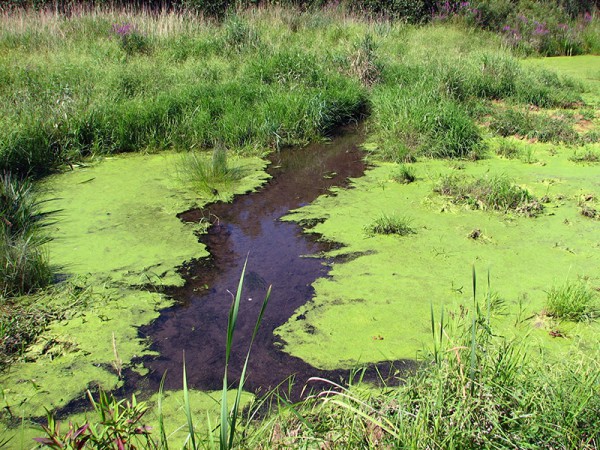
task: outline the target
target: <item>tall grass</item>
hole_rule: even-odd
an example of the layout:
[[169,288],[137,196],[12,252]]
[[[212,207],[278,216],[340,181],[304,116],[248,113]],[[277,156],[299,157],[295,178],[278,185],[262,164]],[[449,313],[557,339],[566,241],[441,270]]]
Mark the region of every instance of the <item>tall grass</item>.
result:
[[26,180],[22,180],[8,173],[0,174],[0,299],[13,296],[30,293],[34,290],[48,285],[52,279],[52,272],[43,246],[47,241],[42,229],[46,215],[42,213],[31,183]]
[[162,148],[209,149],[219,146],[257,153],[319,139],[338,126],[371,115],[369,130],[383,158],[407,162],[419,156],[479,159],[484,150],[476,105],[491,99],[545,107],[569,106],[578,103],[577,86],[546,72],[524,71],[509,53],[499,50],[498,41],[490,34],[447,26],[414,28],[402,23],[374,22],[348,14],[346,10],[333,8],[302,15],[293,9],[269,8],[243,11],[228,15],[221,23],[204,20],[195,15],[107,10],[75,11],[69,18],[49,12],[22,12],[1,15],[0,52],[0,168],[26,174],[42,175],[87,155]]

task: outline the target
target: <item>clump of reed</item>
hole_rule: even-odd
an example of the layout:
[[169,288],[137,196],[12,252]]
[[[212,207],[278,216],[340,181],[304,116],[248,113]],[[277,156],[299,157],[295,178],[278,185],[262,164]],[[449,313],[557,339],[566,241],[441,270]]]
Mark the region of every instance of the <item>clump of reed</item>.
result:
[[412,183],[416,181],[416,171],[412,166],[403,164],[392,173],[392,179],[397,182],[403,184],[408,184]]

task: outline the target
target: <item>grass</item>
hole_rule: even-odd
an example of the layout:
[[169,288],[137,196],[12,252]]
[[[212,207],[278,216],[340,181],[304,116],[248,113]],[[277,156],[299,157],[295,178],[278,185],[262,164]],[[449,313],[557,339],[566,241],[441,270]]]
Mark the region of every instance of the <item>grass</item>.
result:
[[186,184],[191,184],[195,190],[199,191],[208,196],[218,197],[220,191],[228,191],[232,183],[239,180],[245,176],[246,172],[242,166],[229,162],[226,150],[218,148],[212,151],[212,156],[209,158],[197,152],[188,152],[183,155],[179,175]]
[[42,230],[47,214],[41,213],[40,206],[30,181],[20,179],[6,173],[0,176],[0,299],[29,293],[37,289],[47,286],[52,281],[52,270],[49,264],[43,245],[47,241]]
[[600,305],[598,301],[598,294],[588,284],[581,280],[575,281],[567,281],[562,285],[553,287],[547,291],[546,311],[549,315],[559,319],[568,320],[577,322],[590,320],[596,318],[600,310]]
[[394,171],[392,175],[392,179],[397,182],[403,184],[408,184],[413,183],[416,179],[416,174],[415,169],[411,166],[403,164]]
[[516,143],[507,140],[503,140],[497,148],[496,153],[497,155],[507,159],[517,159],[520,157],[521,151],[519,147]]
[[574,162],[579,163],[596,163],[600,162],[600,153],[589,148],[580,153],[575,152],[569,159]]
[[383,214],[377,218],[370,224],[365,227],[365,232],[369,235],[374,235],[378,234],[383,235],[389,235],[391,234],[400,236],[404,236],[417,233],[411,225],[411,220],[405,217],[400,217],[392,214],[392,215]]
[[518,186],[506,176],[493,176],[469,180],[455,175],[447,175],[440,178],[433,191],[442,195],[451,197],[453,202],[468,205],[474,209],[493,210],[505,212],[511,211],[530,216],[534,216],[542,212],[543,207],[529,191]]
[[502,136],[513,136],[524,137],[544,142],[575,144],[580,142],[582,138],[573,128],[573,124],[571,119],[567,117],[562,117],[541,113],[534,113],[520,109],[514,108],[508,108],[503,110],[498,110],[494,115],[490,124],[490,129]]

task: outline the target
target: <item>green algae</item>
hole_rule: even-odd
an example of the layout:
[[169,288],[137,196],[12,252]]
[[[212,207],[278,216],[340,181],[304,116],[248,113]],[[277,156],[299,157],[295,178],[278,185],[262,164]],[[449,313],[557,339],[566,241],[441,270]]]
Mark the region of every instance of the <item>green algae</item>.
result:
[[[132,155],[106,159],[98,165],[78,168],[71,172],[51,177],[42,186],[48,190],[49,207],[60,211],[55,215],[56,223],[48,230],[53,239],[49,246],[50,260],[66,273],[79,275],[92,274],[96,277],[131,284],[149,284],[180,285],[183,281],[175,269],[185,261],[207,256],[207,252],[194,236],[195,227],[181,222],[175,214],[202,205],[213,198],[200,196],[178,178],[177,165],[181,163],[182,155],[174,152],[152,155]],[[253,189],[265,181],[264,162],[257,158],[243,160],[249,174],[227,192],[220,193],[220,200],[228,200],[236,193],[242,193]]]
[[[89,386],[110,390],[120,386],[120,369],[128,366],[133,358],[148,355],[147,342],[138,336],[137,328],[159,317],[159,310],[173,304],[162,294],[137,290],[132,287],[141,284],[176,285],[184,282],[176,269],[185,262],[208,254],[195,235],[198,228],[180,221],[175,214],[194,207],[200,207],[214,199],[197,195],[176,173],[176,167],[181,161],[181,153],[167,152],[153,155],[127,155],[106,159],[98,164],[74,170],[45,180],[43,186],[49,199],[49,208],[59,210],[48,232],[54,239],[47,248],[52,262],[73,279],[67,283],[82,284],[85,295],[72,296],[68,290],[37,301],[56,303],[56,308],[68,310],[63,320],[54,322],[25,354],[22,361],[14,364],[0,378],[4,404],[12,417],[39,417],[45,414],[44,408],[53,409],[59,408],[81,395]],[[235,194],[252,191],[269,177],[263,170],[266,163],[258,158],[245,158],[239,163],[244,164],[247,176],[219,194],[221,199],[228,200]]]
[[[290,214],[284,219],[317,224],[308,231],[321,235],[323,239],[341,243],[342,247],[328,253],[340,261],[332,263],[329,277],[316,280],[314,299],[297,310],[293,317],[275,331],[285,342],[283,350],[321,368],[330,369],[386,360],[418,357],[431,343],[431,307],[455,312],[473,307],[471,266],[475,267],[480,275],[479,286],[484,285],[485,274],[489,271],[492,289],[501,306],[494,315],[495,329],[508,337],[527,336],[533,347],[556,358],[576,347],[589,351],[600,346],[600,324],[580,324],[551,320],[545,312],[546,291],[552,286],[578,276],[587,277],[594,287],[600,285],[600,239],[597,222],[581,215],[578,206],[583,196],[599,196],[598,165],[581,165],[570,159],[583,148],[534,143],[513,139],[519,148],[520,160],[495,156],[476,162],[421,161],[413,164],[418,180],[410,184],[400,184],[394,181],[397,164],[378,164],[363,177],[352,182],[352,189],[340,190]],[[433,189],[440,176],[451,173],[459,177],[507,176],[545,202],[543,214],[534,218],[508,213],[473,210],[467,205],[456,205],[449,199],[434,193]],[[409,220],[416,233],[405,237],[368,235],[363,230],[381,214],[402,216]],[[588,101],[597,95],[595,68],[600,62],[599,57],[579,57],[561,61],[573,77],[585,68],[583,76],[591,80]],[[493,149],[501,142],[496,138],[488,138],[487,145]],[[595,152],[600,148],[598,144],[590,144],[584,148]],[[543,63],[554,67],[556,58]],[[554,338],[558,332],[567,338]],[[483,299],[485,287],[478,294]]]

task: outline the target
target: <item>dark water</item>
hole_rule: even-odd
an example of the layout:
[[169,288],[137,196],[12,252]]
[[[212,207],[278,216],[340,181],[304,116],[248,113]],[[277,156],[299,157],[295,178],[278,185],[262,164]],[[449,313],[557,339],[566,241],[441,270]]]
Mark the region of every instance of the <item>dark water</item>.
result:
[[[152,341],[152,348],[161,356],[143,361],[150,372],[144,379],[130,379],[128,384],[146,384],[148,388],[155,389],[164,372],[168,371],[165,385],[166,389],[181,389],[183,353],[186,361],[188,384],[193,388],[205,390],[221,389],[222,385],[228,312],[247,254],[248,266],[230,365],[229,379],[235,383],[239,377],[255,322],[268,287],[272,285],[271,298],[252,351],[245,388],[256,393],[266,392],[291,376],[295,382],[290,397],[297,398],[308,377],[318,376],[337,381],[348,376],[347,371],[322,371],[280,350],[283,344],[273,335],[273,331],[288,320],[296,309],[311,299],[313,292],[311,285],[317,278],[327,276],[328,271],[327,260],[319,256],[332,246],[303,233],[297,224],[278,220],[291,210],[311,202],[334,186],[346,186],[348,178],[361,176],[365,169],[362,152],[358,148],[363,134],[355,130],[334,139],[329,143],[312,145],[306,148],[285,150],[272,156],[269,171],[273,178],[259,192],[237,197],[231,204],[217,203],[203,209],[184,212],[179,217],[184,221],[209,220],[212,225],[200,239],[212,255],[185,268],[186,285],[168,293],[178,301],[177,305],[163,311],[154,323],[140,329],[140,333]],[[367,377],[375,377],[378,372],[385,377],[391,369],[390,362],[368,369]],[[396,369],[407,367],[409,363],[395,362]]]

